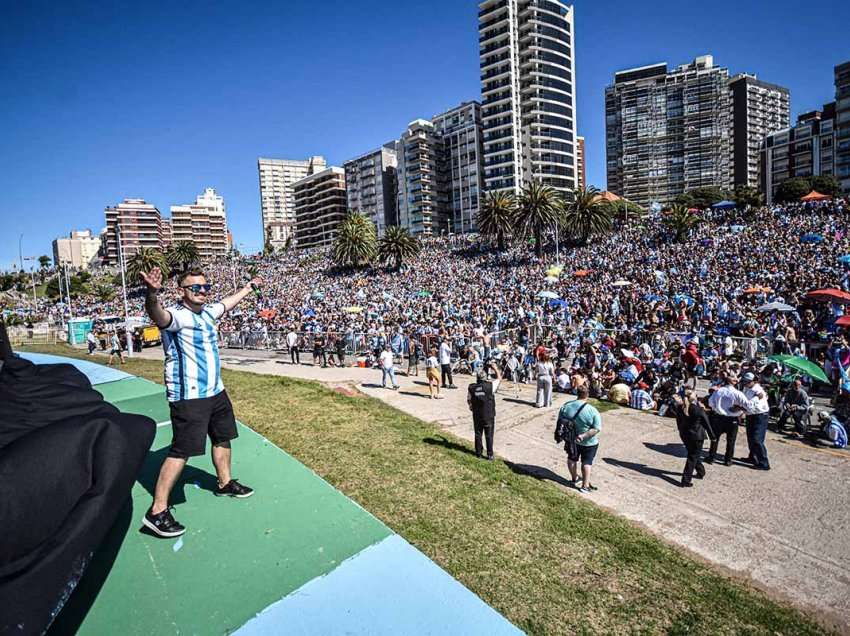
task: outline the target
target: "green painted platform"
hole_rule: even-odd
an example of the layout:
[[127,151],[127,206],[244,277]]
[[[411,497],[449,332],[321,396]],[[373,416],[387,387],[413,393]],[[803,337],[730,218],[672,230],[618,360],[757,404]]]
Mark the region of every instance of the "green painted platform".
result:
[[[64,633],[75,620],[80,621],[80,635],[177,633],[192,634],[224,634],[235,630],[271,604],[315,578],[334,570],[341,562],[390,535],[392,531],[300,463],[240,423],[240,438],[234,441],[234,476],[258,491],[246,501],[213,496],[216,478],[209,455],[191,460],[172,496],[176,516],[189,530],[178,540],[161,540],[141,531],[140,520],[151,501],[151,492],[170,441],[170,426],[160,427],[141,474],[132,492],[132,510],[124,512],[92,567],[93,574],[80,585],[51,633]],[[98,573],[106,576],[97,594]],[[151,402],[165,399],[149,396]],[[105,562],[112,555],[114,563]]]
[[163,386],[142,378],[131,378],[122,380],[95,385],[93,388],[102,394],[105,400],[113,404],[123,412],[145,415],[152,418],[155,422],[159,423],[170,420],[170,413]]

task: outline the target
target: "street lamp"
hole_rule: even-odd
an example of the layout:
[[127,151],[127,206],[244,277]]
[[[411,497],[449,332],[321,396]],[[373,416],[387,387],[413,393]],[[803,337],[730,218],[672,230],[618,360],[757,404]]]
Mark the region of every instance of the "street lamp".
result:
[[124,310],[125,312],[125,333],[128,352],[128,356],[132,358],[134,355],[132,343],[132,337],[129,324],[129,310],[125,274],[125,263],[120,228],[120,224],[116,223],[116,238],[117,242],[122,285]]

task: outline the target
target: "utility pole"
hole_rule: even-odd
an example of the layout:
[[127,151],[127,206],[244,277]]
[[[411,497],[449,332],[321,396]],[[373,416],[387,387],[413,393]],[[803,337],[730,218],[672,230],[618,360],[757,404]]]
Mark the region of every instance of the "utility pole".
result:
[[24,235],[25,234],[21,233],[19,239],[19,259],[20,271],[23,272],[24,270],[23,264],[22,247],[22,240]]
[[116,237],[118,246],[119,264],[120,268],[123,294],[123,300],[125,315],[125,333],[128,352],[128,357],[134,357],[132,342],[132,337],[129,325],[129,310],[125,274],[125,262],[120,229],[120,224],[116,223]]

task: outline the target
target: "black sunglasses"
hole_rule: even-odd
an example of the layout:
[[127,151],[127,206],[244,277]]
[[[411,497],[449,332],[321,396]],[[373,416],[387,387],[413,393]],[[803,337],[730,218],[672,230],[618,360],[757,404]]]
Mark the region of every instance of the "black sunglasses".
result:
[[212,288],[212,284],[193,284],[191,285],[183,286],[180,288],[190,290],[192,293],[197,294],[201,292],[208,293]]

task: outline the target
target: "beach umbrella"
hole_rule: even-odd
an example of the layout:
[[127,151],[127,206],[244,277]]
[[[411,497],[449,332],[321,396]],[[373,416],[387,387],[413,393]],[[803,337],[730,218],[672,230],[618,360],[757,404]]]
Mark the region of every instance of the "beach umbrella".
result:
[[265,319],[273,319],[277,315],[277,311],[272,309],[262,310],[258,312],[259,317]]
[[612,286],[617,287],[621,287],[630,286],[632,283],[628,281],[624,280],[619,280],[613,283],[612,282]]
[[349,306],[351,307],[347,307],[343,308],[343,312],[353,314],[362,313],[363,309],[362,307],[356,306]]
[[712,205],[712,209],[731,209],[737,207],[736,203],[732,201],[725,200],[719,202]]
[[789,355],[772,355],[767,359],[782,363],[786,367],[824,383],[829,384],[829,380],[821,367],[808,359]]
[[692,306],[695,302],[693,298],[687,295],[683,294],[678,294],[673,297],[674,304],[679,304],[684,301],[688,306]]
[[846,315],[839,318],[835,321],[835,325],[837,326],[846,327],[850,327],[850,315]]
[[794,311],[795,308],[785,303],[775,301],[770,303],[765,304],[757,308],[757,311],[762,312],[789,312]]
[[314,317],[315,315],[315,311],[311,309],[308,308],[304,310],[303,315],[303,316],[310,317]]
[[538,292],[537,297],[541,298],[550,299],[557,299],[559,298],[557,294],[553,292],[549,291],[542,291]]
[[432,293],[430,291],[424,290],[420,290],[417,295],[420,297],[431,297]]
[[546,270],[547,276],[553,276],[557,277],[562,273],[563,267],[559,265],[555,265]]
[[557,283],[559,279],[555,276],[546,276],[544,280],[548,283]]
[[824,241],[824,237],[821,235],[813,233],[807,233],[800,237],[800,242],[806,244],[815,244],[820,243]]
[[549,302],[549,308],[566,308],[568,305],[564,300],[558,299],[551,299]]
[[584,277],[588,276],[591,272],[591,270],[587,270],[581,269],[583,270],[578,270],[574,272],[574,276],[579,277]]
[[820,193],[814,190],[812,191],[799,199],[804,202],[821,201],[830,200],[832,197],[828,195]]
[[742,225],[732,225],[731,227],[730,225],[730,230],[735,233],[739,233],[744,230],[744,226]]
[[838,261],[841,263],[846,264],[850,264],[850,254],[848,254],[843,256],[839,257]]
[[317,299],[324,299],[325,295],[324,292],[318,291],[314,291],[312,294],[312,298]]
[[772,289],[767,287],[761,286],[752,286],[754,287],[747,288],[743,290],[743,293],[746,294],[769,293],[773,291]]
[[829,288],[812,291],[806,294],[807,297],[811,299],[842,304],[850,304],[850,294],[839,289]]

